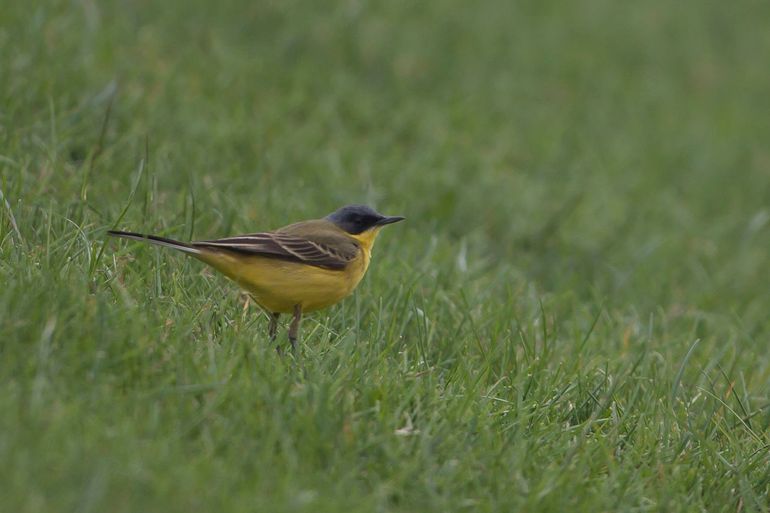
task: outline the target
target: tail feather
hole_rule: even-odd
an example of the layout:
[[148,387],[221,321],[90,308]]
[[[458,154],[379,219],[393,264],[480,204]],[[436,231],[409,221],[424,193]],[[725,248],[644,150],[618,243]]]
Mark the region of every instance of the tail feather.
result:
[[194,254],[201,254],[200,250],[195,248],[189,244],[167,238],[152,235],[148,235],[131,232],[110,230],[107,233],[112,236],[122,238],[140,241],[167,247],[187,253]]

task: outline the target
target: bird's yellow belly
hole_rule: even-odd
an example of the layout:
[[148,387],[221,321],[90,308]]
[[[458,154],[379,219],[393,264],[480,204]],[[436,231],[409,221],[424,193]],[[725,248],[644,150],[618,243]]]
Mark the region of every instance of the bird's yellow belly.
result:
[[221,253],[210,259],[205,254],[197,257],[224,274],[245,289],[261,307],[271,312],[292,313],[296,304],[300,305],[305,312],[317,310],[330,306],[340,301],[352,292],[365,274],[369,259],[367,254],[348,265],[344,270],[331,270],[303,264],[258,256],[241,256],[237,258]]

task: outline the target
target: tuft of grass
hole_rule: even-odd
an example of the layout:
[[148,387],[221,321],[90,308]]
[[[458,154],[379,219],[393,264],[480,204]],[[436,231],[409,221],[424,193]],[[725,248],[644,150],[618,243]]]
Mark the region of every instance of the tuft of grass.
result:
[[[0,433],[0,511],[75,511],[766,511],[770,505],[768,307],[766,275],[770,242],[767,66],[770,38],[764,27],[770,8],[762,3],[644,2],[426,2],[217,2],[188,1],[99,3],[50,0],[6,5],[0,12]],[[278,358],[266,338],[266,319],[229,283],[192,260],[153,248],[105,240],[106,229],[124,227],[186,239],[253,231],[323,214],[351,202],[365,202],[409,220],[382,233],[368,276],[353,298],[305,320],[300,358]]]

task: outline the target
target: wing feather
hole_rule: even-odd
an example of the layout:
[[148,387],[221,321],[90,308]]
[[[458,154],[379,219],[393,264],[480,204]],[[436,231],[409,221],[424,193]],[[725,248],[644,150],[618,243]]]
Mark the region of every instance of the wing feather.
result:
[[344,269],[358,254],[358,244],[346,237],[345,240],[324,242],[289,234],[276,232],[263,232],[214,240],[194,242],[192,246],[196,248],[205,248],[236,253],[271,257],[308,264],[319,267],[337,270]]

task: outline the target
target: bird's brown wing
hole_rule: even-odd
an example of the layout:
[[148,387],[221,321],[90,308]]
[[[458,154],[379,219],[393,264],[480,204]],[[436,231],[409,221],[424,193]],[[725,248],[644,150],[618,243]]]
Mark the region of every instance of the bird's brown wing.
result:
[[327,232],[308,234],[304,236],[277,231],[257,233],[214,240],[194,242],[192,246],[196,248],[263,256],[276,258],[334,270],[342,270],[359,255],[359,245],[353,240],[343,235],[331,234]]

